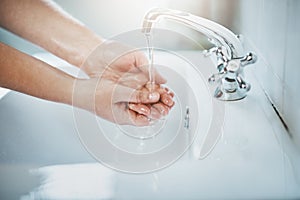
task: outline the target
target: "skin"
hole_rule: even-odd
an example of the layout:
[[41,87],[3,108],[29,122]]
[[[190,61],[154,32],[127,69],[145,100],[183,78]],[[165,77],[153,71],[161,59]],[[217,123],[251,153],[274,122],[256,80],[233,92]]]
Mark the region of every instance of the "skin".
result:
[[[149,124],[149,119],[157,119],[167,114],[174,103],[172,99],[173,95],[169,90],[160,86],[167,81],[155,71],[156,83],[149,88],[148,81],[147,59],[144,54],[138,51],[129,51],[133,48],[113,41],[106,41],[66,13],[51,1],[35,0],[0,0],[0,26],[36,44],[73,65],[79,67],[89,75],[91,79],[77,79],[66,74],[41,61],[34,58],[0,42],[0,86],[14,90],[40,98],[76,106],[95,113],[101,117],[115,123],[142,126]],[[72,91],[74,83],[76,90]],[[114,113],[118,113],[117,118]]]

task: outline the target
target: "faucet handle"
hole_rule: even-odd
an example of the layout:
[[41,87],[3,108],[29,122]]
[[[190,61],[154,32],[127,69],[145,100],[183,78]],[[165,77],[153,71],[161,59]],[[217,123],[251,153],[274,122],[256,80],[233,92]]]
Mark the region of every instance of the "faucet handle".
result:
[[220,61],[227,62],[229,61],[229,56],[227,51],[225,47],[223,46],[219,46],[221,47],[217,47],[216,50],[216,54],[218,59],[220,59]]
[[216,54],[217,58],[224,62],[227,62],[229,59],[228,53],[225,47],[223,46],[217,47],[219,46],[215,46],[207,50],[205,50],[203,51],[203,55],[206,57],[208,57],[212,55],[214,53]]
[[245,82],[241,76],[237,76],[236,80],[238,84],[240,89],[246,91],[244,92],[248,92],[251,88],[251,85],[249,83]]
[[212,55],[214,53],[215,53],[218,47],[214,46],[214,47],[209,48],[211,49],[207,49],[203,50],[203,53],[204,57],[208,57]]
[[238,76],[240,69],[239,61],[237,60],[231,60],[229,61],[221,62],[218,66],[218,68],[219,72],[214,74],[213,75],[209,77],[208,82],[211,83],[215,83],[221,81],[221,79],[226,78],[226,80],[232,79],[234,80]]
[[229,58],[228,52],[224,46],[215,46],[207,50],[205,50],[203,51],[203,55],[206,57],[208,57],[214,54],[217,56],[217,68],[219,72],[224,72],[224,69],[230,59]]
[[257,61],[257,57],[253,52],[249,52],[247,55],[240,59],[241,66],[246,66],[246,65],[255,63]]
[[244,80],[243,76],[244,72],[243,72],[246,65],[255,63],[258,57],[254,53],[250,52],[244,57],[230,58],[229,55],[224,47],[214,47],[207,52],[210,54],[215,53],[217,60],[217,64],[218,73],[214,74],[209,77],[208,81],[210,84],[217,83],[217,87],[214,96],[221,100],[236,100],[244,98],[252,86]]
[[[254,63],[256,58],[253,54],[248,53],[245,57],[228,60],[227,61],[225,56],[225,62],[220,62],[222,63],[218,65],[218,67],[219,71],[219,72],[209,77],[208,82],[211,83],[218,83],[218,86],[215,92],[214,96],[219,99],[224,100],[237,100],[245,97],[247,92],[250,90],[251,86],[250,84],[246,82],[243,78],[243,67],[248,64]],[[222,54],[221,50],[218,53]],[[220,67],[222,67],[222,69],[219,68]]]
[[227,70],[225,69],[227,65],[230,60],[228,53],[225,47],[221,46],[222,47],[217,47],[215,52],[217,57],[217,68],[219,72],[223,72]]
[[218,82],[222,79],[225,74],[224,72],[218,72],[220,73],[216,73],[212,75],[208,78],[208,82],[211,84]]

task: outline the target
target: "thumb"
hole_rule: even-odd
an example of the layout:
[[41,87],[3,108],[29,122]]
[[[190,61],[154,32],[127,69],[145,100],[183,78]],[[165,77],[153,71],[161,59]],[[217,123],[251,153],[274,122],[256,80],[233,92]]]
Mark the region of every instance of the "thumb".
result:
[[160,94],[159,93],[155,91],[153,92],[137,90],[135,89],[120,85],[118,85],[115,89],[113,95],[113,102],[115,103],[119,102],[123,102],[140,103],[145,104],[158,102],[160,98]]
[[[145,55],[144,53],[140,52],[136,52],[135,58],[136,60],[136,67],[142,71],[142,72],[148,76],[149,74],[149,64],[148,60]],[[154,71],[155,83],[160,84],[165,84],[167,82],[165,78],[154,68]]]
[[[154,79],[156,84],[165,84],[167,81],[155,68],[153,69],[152,69],[154,74],[152,75],[154,75]],[[149,76],[149,68],[148,66],[150,65],[141,65],[143,66],[139,66],[139,68],[142,72],[148,76]]]

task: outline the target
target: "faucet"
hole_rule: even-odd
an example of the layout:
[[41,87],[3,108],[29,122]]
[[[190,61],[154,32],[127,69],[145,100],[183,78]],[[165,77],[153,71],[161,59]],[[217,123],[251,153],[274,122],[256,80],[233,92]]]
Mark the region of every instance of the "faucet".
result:
[[215,46],[210,49],[204,51],[206,56],[209,56],[215,54],[217,58],[217,73],[208,78],[208,82],[212,84],[217,82],[217,86],[214,95],[218,100],[232,101],[242,99],[246,96],[251,87],[251,85],[244,80],[244,67],[249,64],[255,63],[257,59],[256,55],[251,52],[245,55],[239,36],[235,35],[233,32],[221,25],[210,20],[184,12],[180,11],[162,8],[154,8],[145,15],[143,22],[142,32],[146,35],[150,35],[153,27],[155,23],[159,22],[159,20],[163,18],[170,19],[192,28],[208,37],[209,41]]

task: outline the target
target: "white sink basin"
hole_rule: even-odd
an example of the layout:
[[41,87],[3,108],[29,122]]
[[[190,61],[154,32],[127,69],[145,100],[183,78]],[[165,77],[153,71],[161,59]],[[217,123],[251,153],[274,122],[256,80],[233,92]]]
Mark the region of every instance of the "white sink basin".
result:
[[[199,69],[194,68],[183,59],[177,56],[163,52],[156,54],[157,63],[169,67],[158,69],[168,74],[168,85],[177,95],[176,106],[167,120],[165,128],[155,138],[142,141],[145,144],[141,147],[141,140],[130,137],[125,134],[115,125],[102,120],[87,112],[77,110],[73,111],[71,107],[44,101],[14,92],[10,92],[0,100],[0,197],[16,199],[22,197],[29,199],[33,197],[59,199],[57,198],[114,199],[232,199],[295,198],[299,197],[299,185],[294,179],[293,173],[288,164],[281,147],[274,135],[274,130],[261,106],[266,101],[254,78],[247,74],[247,80],[252,83],[252,91],[246,99],[238,102],[220,102],[215,104],[206,85],[208,71],[201,75],[196,71],[205,67],[211,69],[212,62],[197,52],[178,52]],[[76,128],[80,133],[80,137],[90,153],[104,164],[121,171],[134,172],[140,172],[160,170],[153,173],[134,175],[115,171],[97,164],[90,154],[85,151],[78,138]],[[37,56],[75,75],[76,71],[65,63],[49,54],[41,54]],[[219,113],[214,110],[215,105],[222,105],[226,108],[224,122],[215,120]],[[190,109],[190,126],[188,130],[183,127],[186,107]],[[207,139],[207,135],[212,129],[214,134]],[[185,151],[196,136],[195,140],[191,147]],[[220,140],[212,151],[210,151],[218,139]],[[220,138],[220,128],[224,132]],[[100,125],[103,131],[98,131]],[[204,153],[200,154],[201,148]],[[126,139],[126,143],[121,142]]]
[[156,52],[155,62],[157,70],[168,80],[166,86],[170,88],[175,94],[175,105],[166,119],[165,122],[160,124],[158,129],[159,133],[153,137],[146,139],[140,139],[136,137],[131,137],[134,133],[137,136],[148,130],[148,127],[137,128],[125,126],[119,126],[101,119],[79,109],[74,109],[74,115],[78,132],[88,151],[100,162],[114,169],[125,172],[134,173],[142,173],[155,171],[170,165],[181,157],[191,145],[197,136],[201,137],[206,136],[212,120],[213,109],[212,108],[212,98],[207,87],[206,81],[197,68],[180,56],[166,52]]

